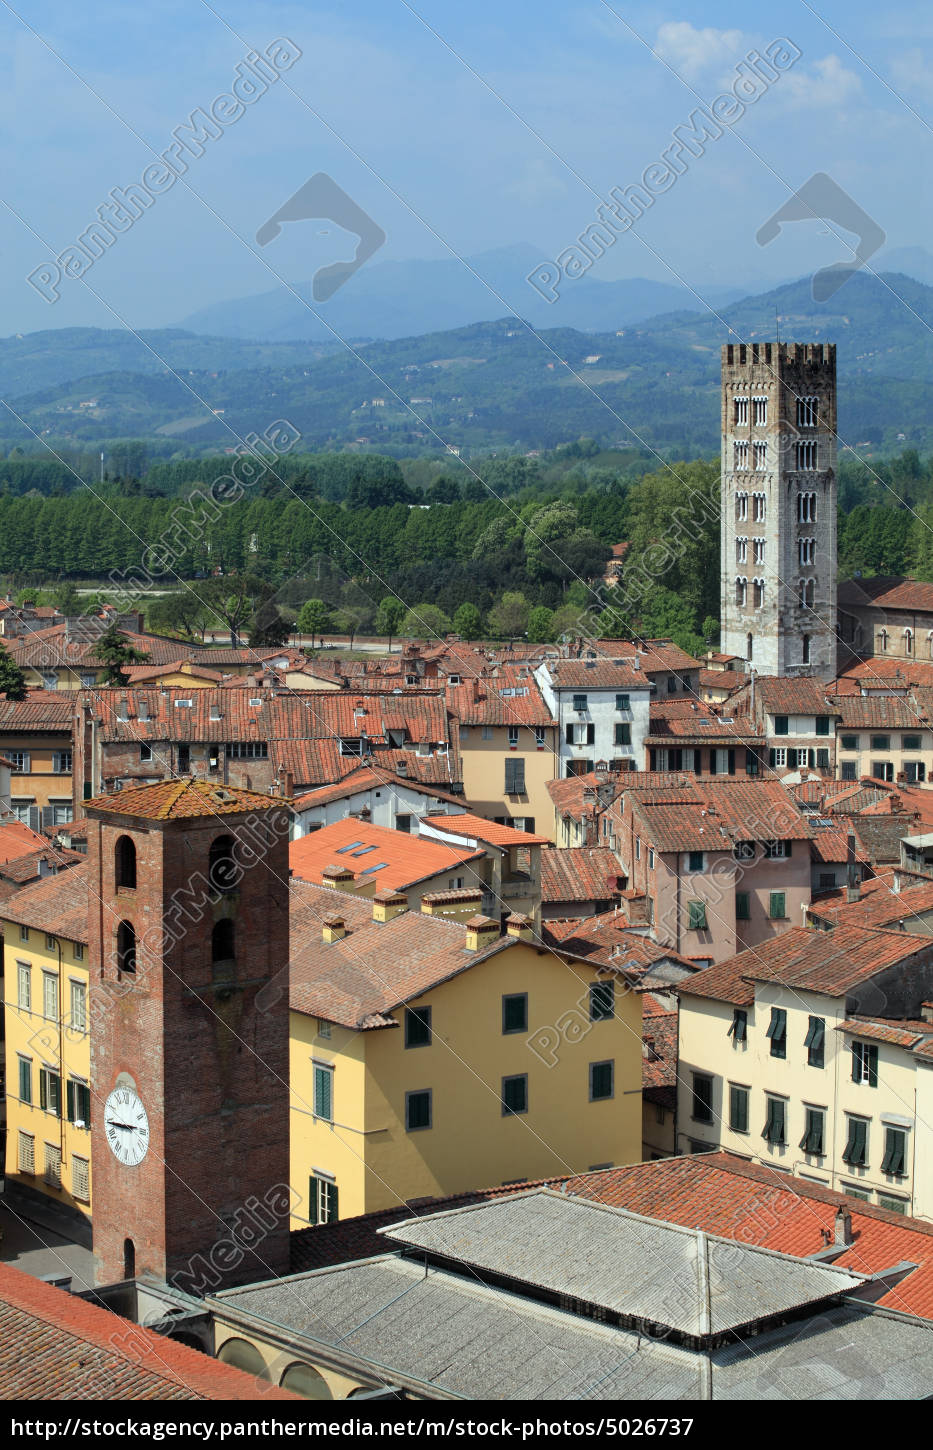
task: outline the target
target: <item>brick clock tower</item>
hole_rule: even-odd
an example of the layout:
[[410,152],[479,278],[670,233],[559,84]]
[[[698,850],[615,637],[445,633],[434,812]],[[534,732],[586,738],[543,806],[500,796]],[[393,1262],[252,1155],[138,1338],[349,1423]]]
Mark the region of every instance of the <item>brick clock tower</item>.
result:
[[280,799],[188,779],[125,790],[84,803],[89,824],[90,904],[90,1014],[92,1090],[93,1239],[98,1283],[110,1283],[147,1273],[195,1293],[282,1274],[289,1268],[289,1072],[288,993],[277,988],[289,960],[288,806]]
[[721,650],[739,657],[761,675],[836,675],[837,595],[836,478],[836,350],[833,344],[725,344],[722,349]]

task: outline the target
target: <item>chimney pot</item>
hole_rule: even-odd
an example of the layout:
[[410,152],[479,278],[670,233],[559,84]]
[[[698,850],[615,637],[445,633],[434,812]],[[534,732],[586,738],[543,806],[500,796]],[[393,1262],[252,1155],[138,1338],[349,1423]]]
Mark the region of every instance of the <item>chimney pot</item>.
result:
[[836,1246],[851,1246],[854,1241],[852,1230],[852,1224],[851,1213],[846,1209],[840,1206],[837,1210],[834,1223],[834,1241]]

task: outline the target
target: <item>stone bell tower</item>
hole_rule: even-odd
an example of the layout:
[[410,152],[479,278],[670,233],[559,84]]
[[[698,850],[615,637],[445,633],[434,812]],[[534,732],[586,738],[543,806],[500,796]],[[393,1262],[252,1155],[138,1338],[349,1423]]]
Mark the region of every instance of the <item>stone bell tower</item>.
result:
[[722,349],[721,566],[721,651],[738,656],[760,675],[836,675],[837,596],[836,481],[836,350],[833,344],[725,344]]

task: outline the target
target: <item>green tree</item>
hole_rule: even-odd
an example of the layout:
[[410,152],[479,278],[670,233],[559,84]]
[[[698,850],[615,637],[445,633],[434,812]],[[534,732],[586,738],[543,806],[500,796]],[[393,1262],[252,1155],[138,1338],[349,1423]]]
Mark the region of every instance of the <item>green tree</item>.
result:
[[530,643],[552,643],[555,637],[553,629],[554,611],[544,606],[537,606],[532,608],[528,616],[527,631],[527,638]]
[[380,603],[376,615],[374,628],[377,635],[388,637],[389,650],[391,651],[392,639],[397,633],[406,611],[403,602],[393,596],[386,596]]
[[92,652],[95,657],[105,664],[104,685],[120,687],[127,684],[127,677],[124,672],[126,666],[147,662],[150,658],[148,654],[133,647],[126,638],[117,628],[115,624],[111,624],[100,637]]
[[0,692],[7,700],[18,701],[25,699],[27,694],[27,685],[25,675],[9,654],[5,647],[0,643]]
[[156,632],[184,636],[189,639],[203,639],[205,629],[212,616],[212,611],[199,599],[200,585],[191,590],[185,589],[165,594],[151,601],[147,609],[147,621],[149,628]]
[[270,648],[277,648],[288,643],[292,627],[272,599],[262,603],[253,615],[249,628],[249,638],[251,647]]
[[332,627],[335,632],[347,634],[349,638],[349,646],[352,651],[355,636],[364,627],[372,612],[363,604],[349,604],[341,607],[333,616]]
[[271,587],[255,574],[244,572],[225,577],[216,576],[199,584],[199,592],[204,600],[227,625],[230,632],[231,647],[236,648],[239,644],[239,632],[245,621],[253,617],[273,592]]
[[489,612],[488,616],[490,629],[494,635],[507,638],[524,634],[528,622],[530,607],[524,595],[516,591],[506,591]]
[[451,627],[449,617],[436,605],[425,602],[414,607],[407,612],[400,627],[399,633],[405,637],[423,639],[446,635]]
[[330,612],[322,599],[316,598],[311,598],[304,603],[299,612],[297,622],[299,632],[303,634],[310,634],[313,649],[315,635],[321,637],[325,631],[331,628]]
[[480,638],[482,629],[482,617],[476,605],[467,601],[460,605],[455,614],[453,622],[454,630],[460,635],[463,640],[476,640]]

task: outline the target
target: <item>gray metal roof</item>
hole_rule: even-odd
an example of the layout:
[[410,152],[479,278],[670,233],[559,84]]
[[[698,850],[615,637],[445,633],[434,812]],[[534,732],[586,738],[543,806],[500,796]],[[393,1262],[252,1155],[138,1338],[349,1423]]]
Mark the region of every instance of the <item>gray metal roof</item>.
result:
[[244,1315],[259,1336],[275,1325],[277,1342],[291,1336],[298,1356],[312,1363],[342,1363],[349,1376],[360,1363],[372,1379],[392,1383],[404,1378],[429,1397],[434,1393],[476,1399],[695,1401],[711,1393],[713,1399],[853,1400],[926,1398],[933,1379],[933,1324],[853,1302],[711,1352],[690,1350],[541,1305],[442,1269],[425,1269],[415,1261],[387,1256],[222,1292],[211,1301],[212,1309],[229,1323]]
[[850,1271],[715,1237],[599,1203],[542,1189],[405,1221],[378,1230],[391,1239],[470,1266],[692,1336],[716,1334],[846,1292],[864,1280]]

